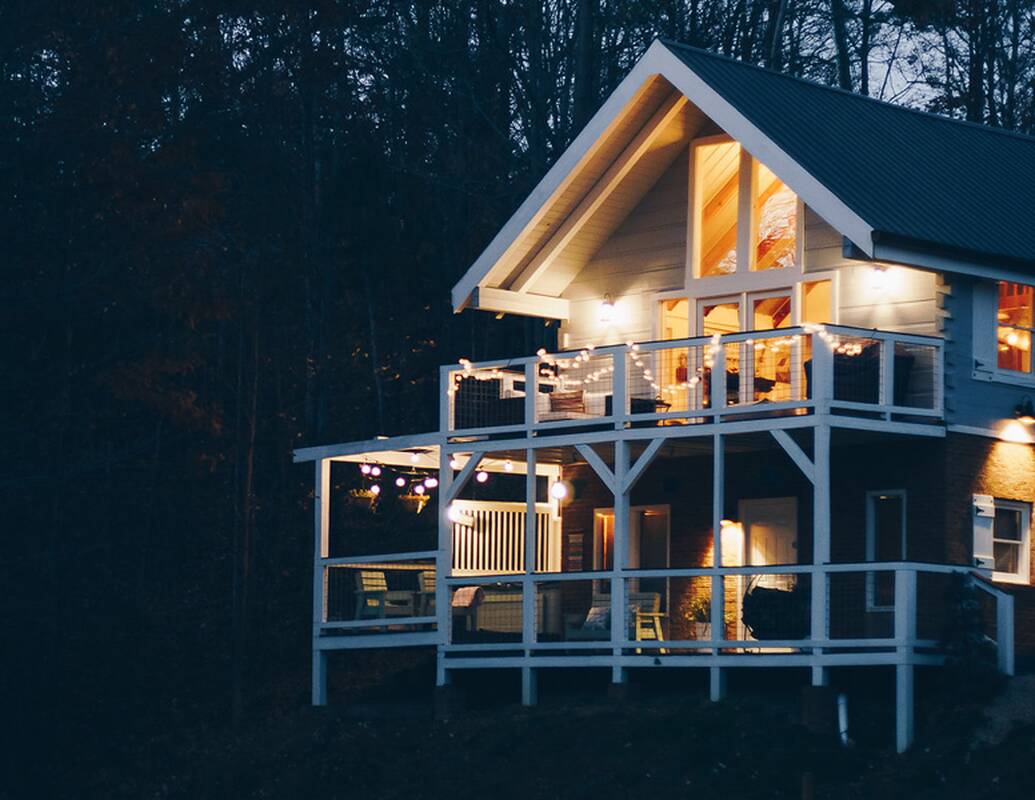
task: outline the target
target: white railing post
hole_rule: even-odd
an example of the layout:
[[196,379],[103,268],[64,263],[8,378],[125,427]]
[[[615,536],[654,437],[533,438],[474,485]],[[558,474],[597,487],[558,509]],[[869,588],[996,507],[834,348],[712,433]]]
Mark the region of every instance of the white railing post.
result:
[[711,405],[718,421],[719,412],[726,406],[726,386],[727,382],[726,369],[726,355],[725,344],[720,337],[712,355],[711,378]]
[[[724,516],[725,484],[724,436],[716,433],[713,437],[713,501],[712,516],[713,538],[713,564],[715,571],[712,576],[710,609],[712,654],[718,655],[720,651],[718,643],[726,638],[725,625],[725,600],[724,577],[719,571],[723,565],[722,520]],[[725,691],[724,674],[720,666],[712,666],[710,670],[710,697],[713,702],[723,699]]]
[[628,443],[621,438],[614,444],[614,523],[613,568],[611,580],[611,632],[613,661],[612,668],[612,683],[625,683],[625,672],[619,663],[623,653],[622,644],[628,639],[626,592],[626,587],[623,572],[627,561],[630,506],[626,478],[628,467]]
[[320,647],[321,628],[327,617],[327,570],[322,561],[329,556],[330,475],[331,462],[325,458],[315,461],[314,490],[314,566],[313,589],[312,694],[312,705],[317,706],[325,705],[327,701],[327,676],[326,653]]
[[[828,584],[830,576],[823,566],[830,562],[831,554],[830,469],[830,446],[831,428],[821,416],[814,429],[813,538],[813,569],[811,573],[811,605],[810,638],[814,641],[825,641],[828,637]],[[818,662],[812,665],[812,685],[820,686],[827,685],[828,675],[826,668]],[[813,656],[821,656],[823,651],[822,647],[812,647]],[[825,343],[820,345],[825,350]]]
[[444,686],[448,684],[449,678],[446,671],[443,647],[451,641],[451,599],[446,577],[452,573],[453,523],[449,516],[449,508],[453,494],[454,473],[450,463],[453,456],[443,447],[439,448],[439,479],[438,540],[435,576],[435,605],[436,631],[438,635],[436,681],[436,686]]
[[1015,673],[1014,652],[1014,596],[1000,591],[996,596],[996,637],[999,669],[1004,674],[1012,677]]
[[525,380],[524,420],[526,429],[530,429],[535,425],[537,413],[536,408],[536,403],[538,391],[538,359],[533,359],[525,364],[524,374]]
[[[522,588],[522,642],[524,646],[524,655],[526,659],[531,657],[531,649],[536,642],[537,630],[538,609],[536,585],[533,580],[536,571],[537,559],[537,508],[536,451],[530,447],[526,452],[526,480],[525,484],[526,500],[524,543],[524,570],[525,576]],[[522,668],[522,704],[528,706],[534,705],[537,700],[537,676],[532,667],[526,664]]]
[[917,604],[917,572],[913,569],[897,569],[895,573],[895,634],[898,662],[896,666],[896,740],[897,752],[902,753],[912,744],[914,733],[914,666],[912,662],[912,651],[916,640]]
[[[895,342],[891,337],[882,337],[878,340],[880,344],[881,385],[879,402],[885,407],[894,407],[894,364]],[[890,418],[890,412],[887,412],[888,418]]]
[[452,410],[454,398],[453,393],[455,389],[452,383],[452,371],[450,367],[446,366],[440,366],[440,388],[439,388],[440,400],[439,428],[443,434],[448,433],[452,427]]
[[831,400],[834,399],[835,390],[833,368],[833,355],[830,347],[823,336],[813,334],[812,339],[812,383],[811,387],[815,415],[829,414]]
[[612,374],[612,412],[615,430],[624,430],[628,413],[627,392],[627,354],[625,348],[618,347],[613,350],[612,357],[614,370]]

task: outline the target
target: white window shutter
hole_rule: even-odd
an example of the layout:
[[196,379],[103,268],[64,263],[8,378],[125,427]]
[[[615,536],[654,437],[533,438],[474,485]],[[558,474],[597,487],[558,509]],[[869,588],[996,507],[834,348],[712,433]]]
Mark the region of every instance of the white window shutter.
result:
[[973,550],[974,566],[991,573],[995,563],[994,556],[993,537],[995,513],[995,502],[992,496],[974,494],[973,499]]

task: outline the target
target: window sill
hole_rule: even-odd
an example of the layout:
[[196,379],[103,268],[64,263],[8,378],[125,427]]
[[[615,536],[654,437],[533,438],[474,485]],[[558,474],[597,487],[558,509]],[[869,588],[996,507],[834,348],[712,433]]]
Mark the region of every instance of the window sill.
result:
[[988,370],[982,369],[974,369],[972,372],[972,378],[979,381],[999,383],[1035,389],[1035,374],[1030,374],[997,369]]
[[1030,581],[1026,578],[1022,576],[1014,574],[994,572],[992,576],[993,583],[1004,583],[1013,585],[1026,586],[1030,586]]

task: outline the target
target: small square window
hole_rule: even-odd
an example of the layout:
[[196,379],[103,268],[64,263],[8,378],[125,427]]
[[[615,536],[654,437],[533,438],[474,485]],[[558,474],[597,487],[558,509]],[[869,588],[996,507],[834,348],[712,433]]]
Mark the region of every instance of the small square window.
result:
[[994,580],[1028,584],[1029,580],[1030,520],[1030,506],[1025,503],[996,499],[993,532]]

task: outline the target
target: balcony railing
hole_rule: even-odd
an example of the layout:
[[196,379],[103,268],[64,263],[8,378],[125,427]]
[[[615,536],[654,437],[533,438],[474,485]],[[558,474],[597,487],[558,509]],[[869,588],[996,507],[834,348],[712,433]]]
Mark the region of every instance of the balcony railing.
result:
[[[322,560],[323,590],[315,597],[322,605],[313,634],[339,648],[389,647],[401,644],[435,644],[452,658],[474,657],[575,659],[648,657],[686,664],[685,657],[716,656],[739,663],[806,663],[820,655],[847,664],[899,663],[940,657],[942,638],[963,603],[977,601],[981,609],[980,634],[997,649],[999,670],[1013,675],[1013,598],[962,566],[907,562],[646,569],[582,572],[546,572],[436,577],[434,551]],[[612,591],[621,591],[624,597],[617,621]],[[962,586],[969,599],[951,594]]]
[[580,427],[616,427],[710,423],[718,421],[821,412],[913,421],[939,420],[943,409],[943,344],[938,338],[832,326],[809,325],[795,328],[602,347],[495,362],[461,362],[459,367],[442,367],[441,430],[466,435]]

